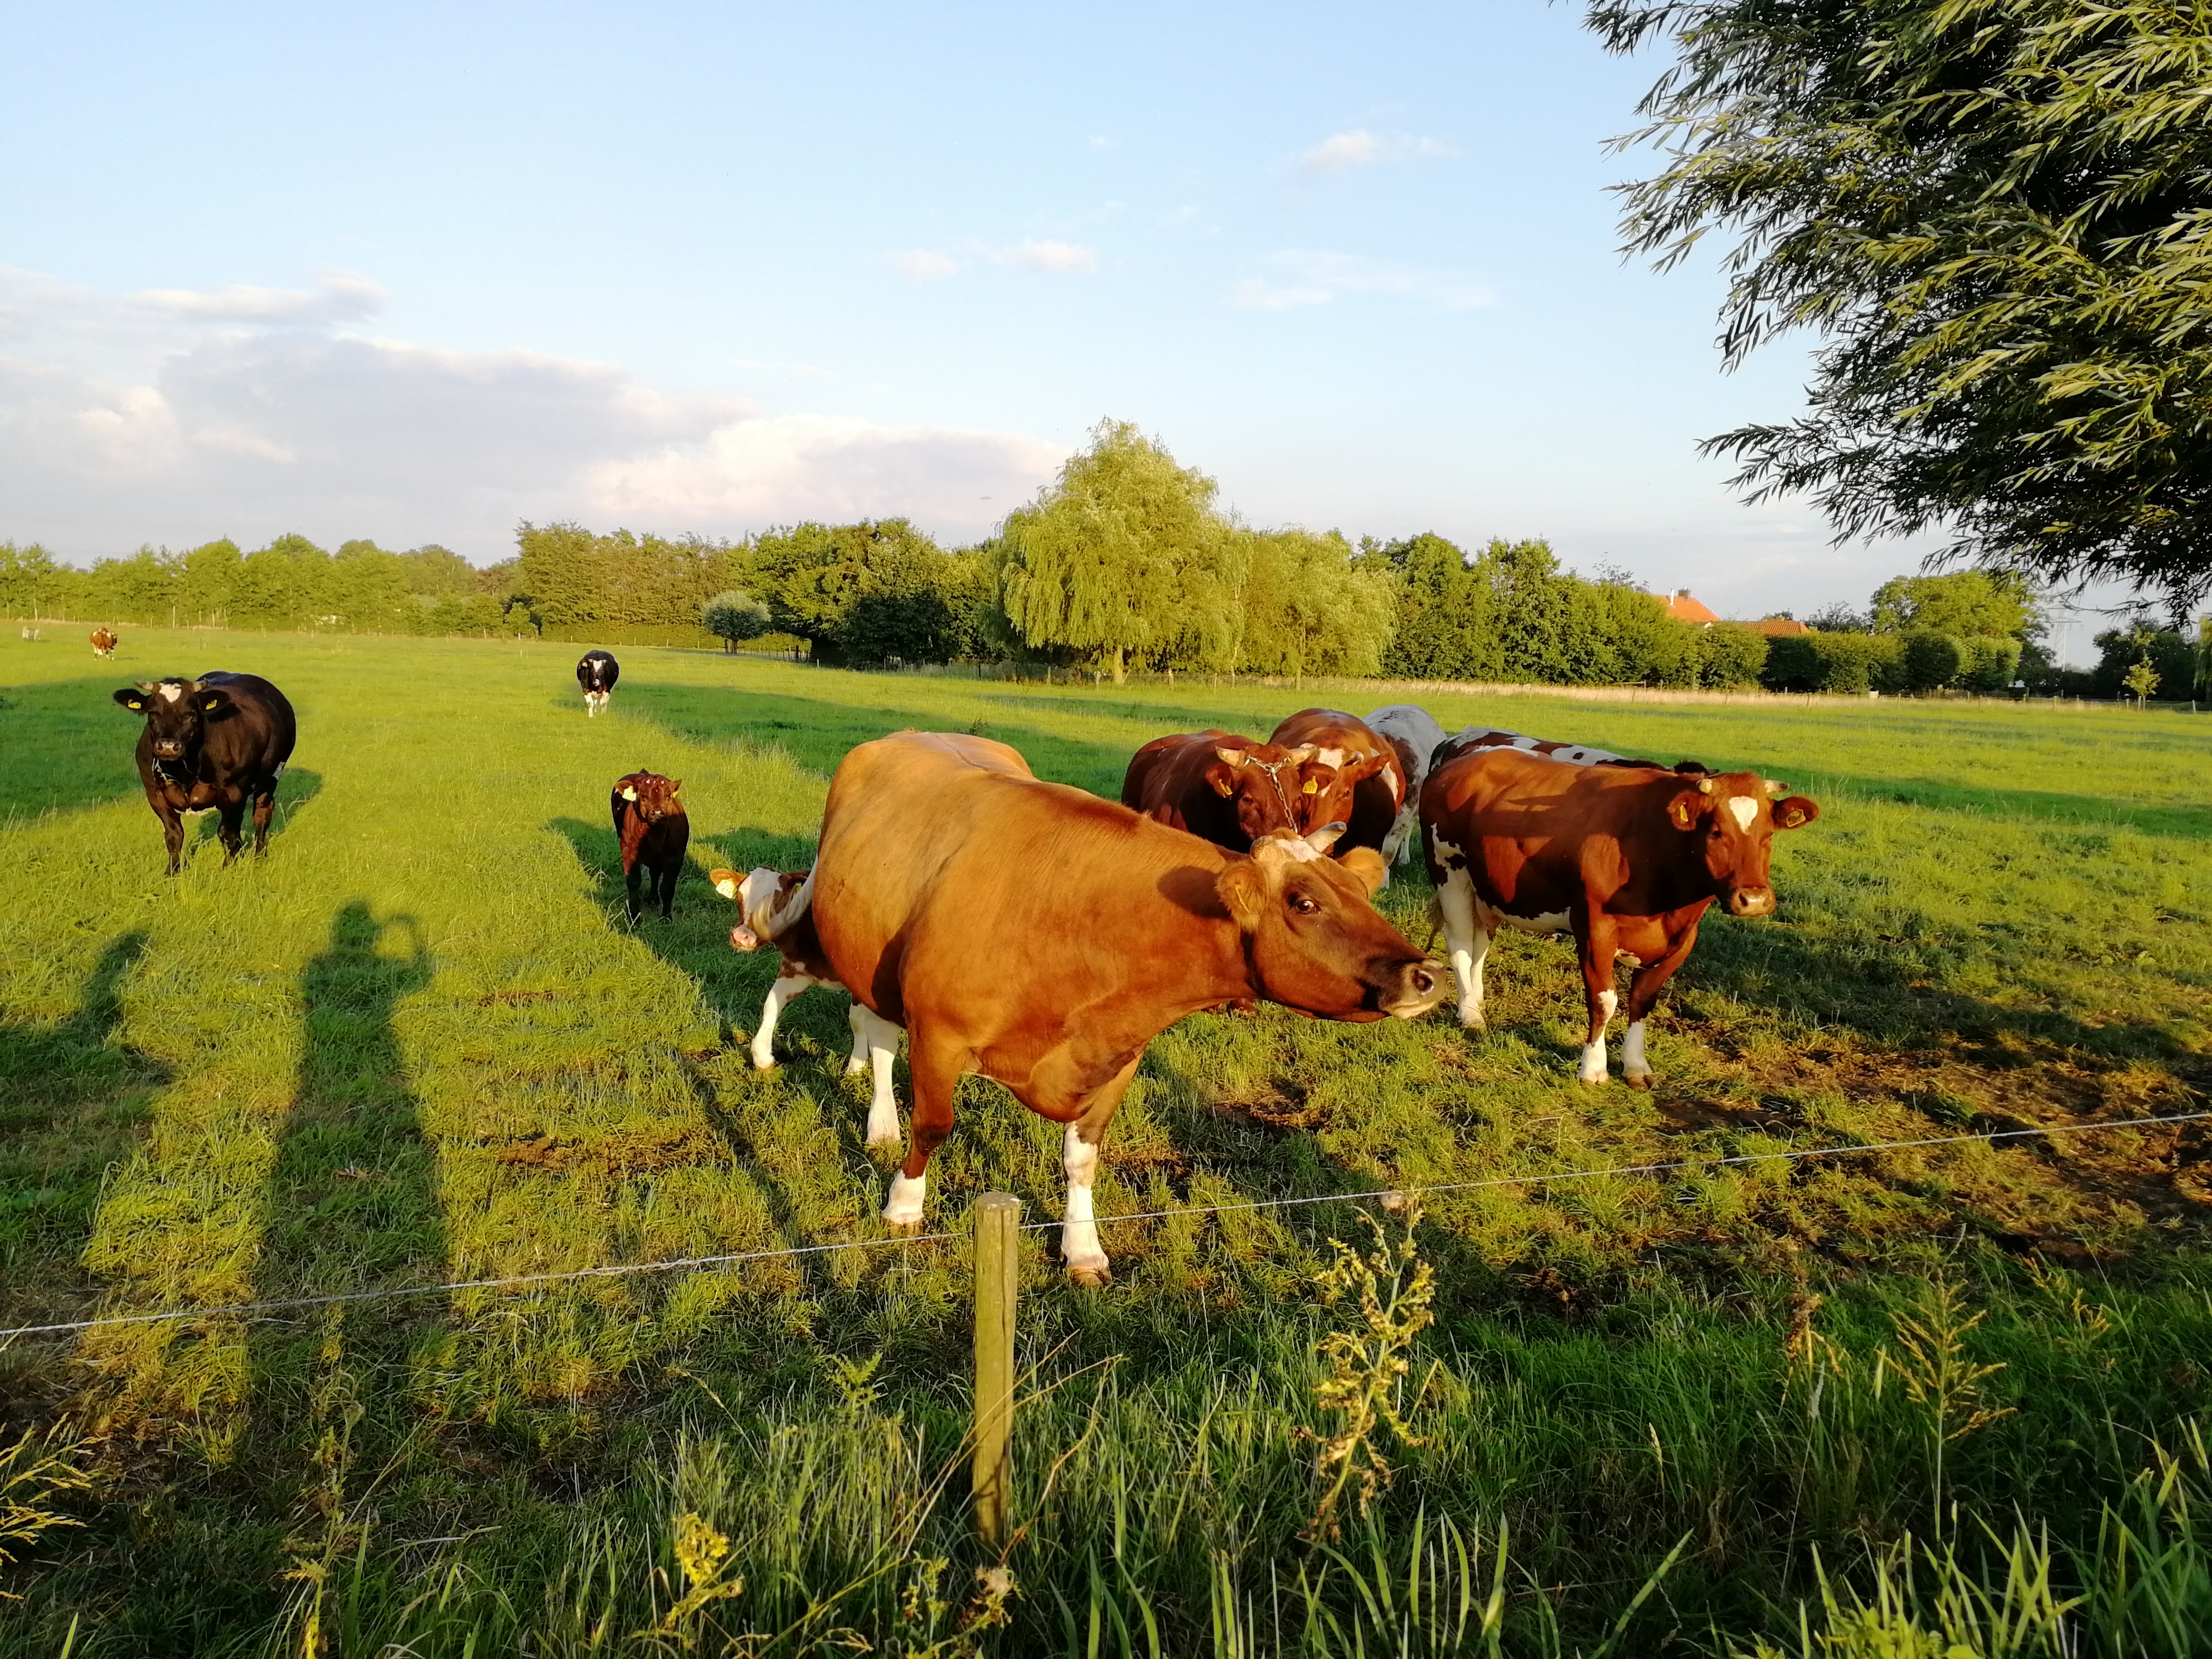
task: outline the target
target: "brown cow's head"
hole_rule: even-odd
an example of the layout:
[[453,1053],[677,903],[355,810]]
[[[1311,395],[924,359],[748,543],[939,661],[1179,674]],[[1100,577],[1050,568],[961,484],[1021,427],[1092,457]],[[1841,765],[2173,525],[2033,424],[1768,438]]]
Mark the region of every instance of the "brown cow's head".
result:
[[808,872],[781,872],[768,867],[757,867],[741,877],[734,871],[719,868],[710,871],[710,881],[716,891],[737,902],[742,920],[731,932],[732,948],[748,952],[778,937],[792,920],[792,896],[807,884]]
[[1221,746],[1203,775],[1212,791],[1234,804],[1241,832],[1253,844],[1270,835],[1300,833],[1301,793],[1310,797],[1321,787],[1316,775],[1331,770],[1314,764],[1316,750],[1310,744],[1287,749],[1273,744],[1246,747]]
[[614,787],[623,800],[633,805],[648,824],[658,823],[665,818],[684,813],[678,794],[682,781],[641,771],[620,778]]
[[[1298,828],[1310,832],[1318,826],[1350,822],[1355,792],[1359,784],[1384,772],[1386,768],[1397,782],[1398,804],[1402,804],[1404,784],[1395,756],[1389,750],[1348,757],[1340,750],[1322,750],[1309,768],[1301,790],[1303,801]],[[1337,756],[1340,763],[1332,764],[1328,757]]]
[[1370,900],[1384,879],[1387,866],[1371,848],[1353,848],[1340,861],[1325,856],[1345,827],[1335,823],[1305,836],[1272,836],[1257,843],[1251,856],[1234,860],[1217,879],[1217,893],[1243,934],[1260,994],[1270,1000],[1320,1017],[1353,1021],[1419,1017],[1443,998],[1450,976],[1441,963],[1428,959],[1374,908]]
[[1761,779],[1754,773],[1701,776],[1673,797],[1668,806],[1668,819],[1677,830],[1699,837],[1698,848],[1715,893],[1731,915],[1747,917],[1771,914],[1777,904],[1769,874],[1772,834],[1811,822],[1820,813],[1816,804],[1807,797],[1783,796],[1787,786]]
[[198,681],[169,678],[117,690],[112,694],[115,702],[145,717],[151,755],[157,764],[166,767],[196,764],[210,717],[218,717],[230,707],[229,695],[220,688],[203,687]]

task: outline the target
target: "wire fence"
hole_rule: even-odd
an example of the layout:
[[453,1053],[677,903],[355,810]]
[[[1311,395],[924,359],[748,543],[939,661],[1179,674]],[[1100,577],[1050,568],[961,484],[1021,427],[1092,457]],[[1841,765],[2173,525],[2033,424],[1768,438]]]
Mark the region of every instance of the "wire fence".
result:
[[[1474,1191],[1544,1186],[1617,1176],[1653,1176],[1761,1164],[1791,1163],[1953,1146],[2177,1126],[2212,1120],[2212,1109],[2183,1114],[1959,1133],[1879,1142],[1673,1160],[1456,1182],[1196,1206],[1098,1217],[1101,1225],[1332,1204],[1378,1202],[1393,1208],[1413,1198]],[[314,1308],[481,1290],[497,1291],[649,1273],[691,1272],[767,1261],[946,1242],[966,1238],[965,1231],[942,1231],[791,1247],[405,1286],[388,1287],[216,1306],[198,1306],[0,1328],[0,1343],[24,1337],[62,1335],[110,1328],[198,1320],[257,1319]],[[1056,1219],[1026,1223],[1021,1231],[1048,1231],[1062,1224]]]

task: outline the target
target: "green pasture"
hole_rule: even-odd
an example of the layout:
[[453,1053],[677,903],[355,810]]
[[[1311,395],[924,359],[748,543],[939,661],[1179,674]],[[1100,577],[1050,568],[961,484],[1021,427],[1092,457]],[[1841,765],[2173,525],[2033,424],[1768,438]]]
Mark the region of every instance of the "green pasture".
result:
[[[2203,1428],[2212,1398],[2212,1136],[2204,1125],[1894,1150],[1433,1194],[1412,1235],[1436,1301],[1390,1393],[1418,1444],[1376,1431],[1395,1478],[1316,1528],[1328,1334],[1367,1330],[1322,1273],[1376,1206],[1333,1203],[1116,1223],[1116,1215],[2185,1113],[2212,1103],[2212,725],[2181,714],[1954,703],[1657,705],[1422,695],[1448,729],[1474,720],[1776,776],[1820,802],[1820,820],[1777,843],[1777,919],[1712,922],[1653,1024],[1654,1093],[1575,1084],[1583,999],[1565,949],[1508,935],[1491,958],[1491,1030],[1199,1015],[1155,1042],[1113,1132],[1097,1199],[1117,1282],[1101,1292],[1065,1285],[1047,1231],[1024,1234],[1018,1534],[994,1580],[966,1529],[966,1247],[904,1243],[694,1272],[478,1290],[0,1341],[0,1655],[831,1653],[1927,1653],[1893,1632],[1942,1630],[1968,1655],[2212,1652],[2212,1484]],[[0,640],[0,1326],[877,1239],[889,1164],[865,1152],[842,996],[811,992],[785,1015],[778,1071],[757,1074],[744,1053],[774,961],[731,952],[709,865],[805,866],[830,774],[849,745],[906,726],[979,732],[1017,746],[1039,774],[1110,795],[1139,743],[1211,724],[1255,732],[1316,699],[1363,710],[1405,696],[1235,686],[1046,687],[878,675],[634,646],[608,717],[584,719],[568,645],[131,630],[112,664],[70,642]],[[301,734],[266,860],[224,869],[209,817],[173,881],[131,761],[137,723],[108,698],[126,680],[218,668],[266,674],[297,706]],[[993,1188],[1059,1215],[1058,1133],[972,1079],[928,1195],[933,1231]],[[623,921],[607,786],[638,767],[684,779],[694,841],[673,922]],[[1379,902],[1419,942],[1430,892],[1405,870]]]

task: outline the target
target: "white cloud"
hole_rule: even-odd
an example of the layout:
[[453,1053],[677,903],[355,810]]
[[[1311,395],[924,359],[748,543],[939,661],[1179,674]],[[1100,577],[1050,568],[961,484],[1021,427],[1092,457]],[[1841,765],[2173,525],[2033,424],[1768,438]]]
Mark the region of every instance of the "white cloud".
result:
[[1341,252],[1285,250],[1265,255],[1262,261],[1284,273],[1282,281],[1252,276],[1239,281],[1231,291],[1231,303],[1240,308],[1280,311],[1328,303],[1342,296],[1376,296],[1410,300],[1446,312],[1479,308],[1496,303],[1493,291],[1449,273],[1365,258]]
[[893,264],[908,280],[919,283],[939,279],[953,275],[962,269],[960,262],[948,255],[935,250],[921,249],[900,252],[891,256]]
[[1098,256],[1096,249],[1085,245],[1058,240],[1026,240],[1010,252],[1012,260],[1030,270],[1065,273],[1086,273],[1097,270]]
[[1295,162],[1298,170],[1310,175],[1326,175],[1380,162],[1400,163],[1446,158],[1456,154],[1449,145],[1436,138],[1406,134],[1380,135],[1363,128],[1334,134],[1299,155]]
[[227,533],[250,545],[292,528],[327,542],[364,534],[393,546],[436,540],[481,559],[506,554],[515,520],[626,514],[635,527],[734,534],[805,515],[903,513],[949,538],[976,534],[1000,516],[977,497],[1018,498],[1049,476],[1060,452],[1018,434],[884,427],[837,415],[761,414],[745,398],[665,394],[617,367],[520,350],[449,351],[351,331],[341,325],[381,300],[371,284],[337,277],[308,289],[155,290],[152,295],[112,296],[0,267],[0,539],[40,540],[68,556],[124,551],[148,540],[183,546]]

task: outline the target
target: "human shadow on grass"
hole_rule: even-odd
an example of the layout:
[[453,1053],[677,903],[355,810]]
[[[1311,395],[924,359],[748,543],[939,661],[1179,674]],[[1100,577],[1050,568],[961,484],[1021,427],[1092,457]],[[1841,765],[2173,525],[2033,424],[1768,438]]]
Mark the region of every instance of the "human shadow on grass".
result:
[[[434,1148],[426,1139],[394,1021],[400,1002],[428,986],[434,966],[416,921],[407,915],[377,917],[367,900],[354,898],[337,911],[325,947],[304,967],[300,982],[303,1034],[298,1078],[264,1188],[256,1299],[274,1300],[434,1284],[447,1277],[448,1249]],[[379,1468],[402,1443],[414,1419],[410,1403],[410,1351],[416,1338],[449,1311],[444,1297],[416,1295],[308,1310],[255,1328],[250,1344],[253,1424],[247,1455],[274,1458],[288,1477],[313,1484],[318,1442],[326,1431],[345,1437],[355,1469]]]
[[149,945],[146,931],[132,928],[109,941],[87,976],[74,1013],[46,1024],[0,1023],[0,1198],[15,1219],[0,1236],[0,1283],[9,1287],[3,1304],[9,1323],[58,1310],[94,1291],[80,1283],[80,1264],[106,1169],[127,1158],[153,1097],[173,1079],[169,1065],[118,1038],[124,1018],[122,985]]

